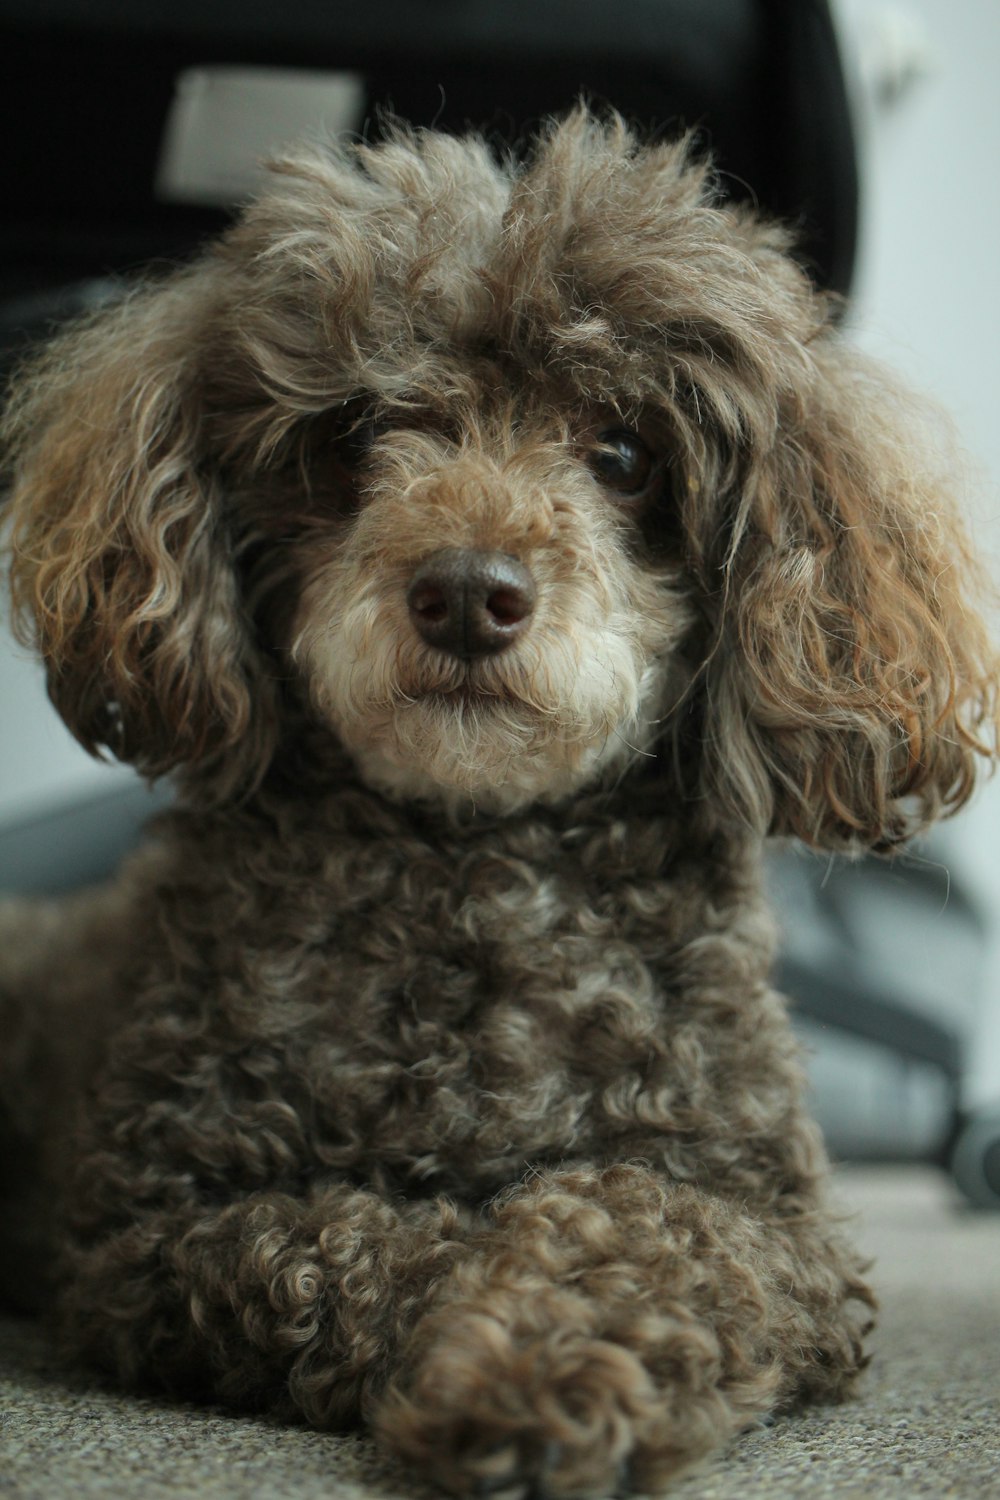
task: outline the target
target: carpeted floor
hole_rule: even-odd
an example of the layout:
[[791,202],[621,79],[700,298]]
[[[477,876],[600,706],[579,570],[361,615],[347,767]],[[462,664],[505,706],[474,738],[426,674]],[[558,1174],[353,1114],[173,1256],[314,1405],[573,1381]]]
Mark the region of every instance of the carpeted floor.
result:
[[[874,1277],[884,1304],[874,1358],[861,1400],[846,1407],[811,1410],[744,1437],[730,1452],[673,1486],[673,1500],[826,1500],[1000,1497],[1000,1216],[979,1216],[962,1207],[943,1178],[927,1170],[855,1169],[842,1173],[841,1198],[859,1212],[858,1239],[877,1261]],[[33,1324],[0,1320],[0,1494],[23,1500],[244,1500],[428,1500],[429,1492],[380,1460],[362,1436],[340,1438],[202,1410],[122,1398],[54,1369],[42,1337]]]

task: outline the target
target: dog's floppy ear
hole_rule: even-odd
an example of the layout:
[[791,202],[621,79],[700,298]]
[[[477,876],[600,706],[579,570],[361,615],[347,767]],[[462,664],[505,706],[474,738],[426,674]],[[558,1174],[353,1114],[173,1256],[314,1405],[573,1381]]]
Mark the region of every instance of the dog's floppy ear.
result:
[[797,835],[815,846],[831,848],[892,847],[939,814],[958,809],[971,793],[977,756],[996,752],[998,663],[976,602],[976,567],[949,489],[954,477],[925,440],[932,417],[835,336],[822,332],[806,350],[808,375],[781,396],[776,438],[763,455],[744,456],[739,492],[733,499],[716,607],[716,640],[707,669],[706,770],[712,791],[760,829]]
[[92,754],[106,748],[152,777],[185,765],[206,784],[230,791],[258,777],[268,754],[267,692],[241,612],[217,486],[204,454],[198,364],[212,297],[211,272],[200,266],[133,295],[56,340],[20,373],[4,423],[5,459],[11,473],[11,594],[19,633],[38,647],[47,667],[50,695],[71,731]]

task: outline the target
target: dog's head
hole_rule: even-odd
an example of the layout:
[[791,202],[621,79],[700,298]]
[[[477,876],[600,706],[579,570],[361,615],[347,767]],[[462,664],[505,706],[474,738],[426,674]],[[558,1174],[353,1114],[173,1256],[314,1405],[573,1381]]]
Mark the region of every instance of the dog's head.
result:
[[620,123],[599,124],[581,110],[545,135],[527,168],[496,164],[482,142],[401,131],[385,145],[307,151],[278,163],[274,186],[204,258],[67,335],[25,372],[6,421],[15,474],[12,572],[15,603],[41,645],[56,706],[87,748],[106,746],[154,776],[176,767],[216,797],[241,794],[285,751],[296,695],[349,751],[363,777],[393,795],[468,800],[502,813],[641,768],[664,779],[664,796],[712,797],[759,831],[792,831],[819,845],[887,844],[969,796],[976,752],[990,753],[996,724],[996,663],[966,595],[973,568],[943,482],[913,439],[922,417],[840,340],[777,227],[715,202],[708,174],[683,144],[639,149]]

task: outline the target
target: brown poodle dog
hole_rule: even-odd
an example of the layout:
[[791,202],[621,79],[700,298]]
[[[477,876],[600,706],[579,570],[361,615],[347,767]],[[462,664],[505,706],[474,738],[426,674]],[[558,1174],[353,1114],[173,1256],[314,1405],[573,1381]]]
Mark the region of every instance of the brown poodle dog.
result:
[[55,1306],[69,1348],[118,1378],[336,1426],[365,1418],[384,1446],[453,1492],[573,1495],[655,1486],[747,1424],[805,1397],[841,1397],[859,1372],[870,1296],[823,1200],[824,1153],[801,1106],[801,1075],[782,1000],[767,986],[773,943],[759,873],[764,835],[793,833],[824,849],[889,848],[969,796],[976,756],[994,750],[996,662],[967,596],[974,569],[939,476],[913,439],[925,418],[843,344],[775,226],[721,205],[684,145],[638,148],[623,126],[577,113],[545,134],[527,167],[496,163],[481,141],[399,131],[384,145],[305,151],[279,163],[273,187],[204,258],[68,333],[23,373],[8,415],[14,604],[47,663],[53,701],[82,743],[178,780],[180,800],[113,888],[60,906],[9,906],[0,980],[3,1105],[18,1170],[5,1267],[14,1294]]

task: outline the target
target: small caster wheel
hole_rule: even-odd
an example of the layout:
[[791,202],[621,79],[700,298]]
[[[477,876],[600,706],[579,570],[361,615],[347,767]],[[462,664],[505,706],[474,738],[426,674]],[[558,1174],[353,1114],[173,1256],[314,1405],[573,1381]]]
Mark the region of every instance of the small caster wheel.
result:
[[992,1108],[983,1108],[966,1117],[959,1131],[951,1154],[950,1167],[955,1181],[970,1202],[980,1208],[1000,1210],[1000,1106]]

